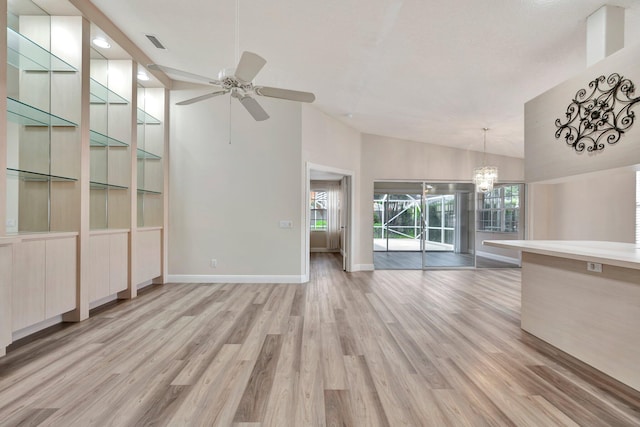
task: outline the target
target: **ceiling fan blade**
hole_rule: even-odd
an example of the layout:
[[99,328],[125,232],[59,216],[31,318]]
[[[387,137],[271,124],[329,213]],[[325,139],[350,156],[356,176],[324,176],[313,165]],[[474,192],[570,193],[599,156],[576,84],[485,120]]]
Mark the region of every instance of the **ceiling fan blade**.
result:
[[214,85],[222,86],[221,82],[215,79],[191,73],[181,70],[177,69],[156,64],[149,64],[147,67],[148,69],[160,71],[177,76],[190,79],[191,80],[202,81]]
[[267,119],[270,117],[267,113],[260,105],[255,99],[249,96],[244,96],[238,99],[245,108],[252,116],[256,121],[262,121]]
[[188,105],[214,97],[225,94],[229,92],[228,90],[220,90],[222,91],[218,91],[203,95],[182,101],[179,102],[175,104],[177,105]]
[[260,86],[254,87],[256,94],[263,96],[295,101],[301,102],[305,102],[312,103],[315,99],[315,95],[312,93],[278,88],[272,87]]
[[240,59],[239,63],[235,71],[235,77],[240,80],[246,83],[251,82],[266,63],[265,59],[256,54],[251,52],[245,51],[242,55]]

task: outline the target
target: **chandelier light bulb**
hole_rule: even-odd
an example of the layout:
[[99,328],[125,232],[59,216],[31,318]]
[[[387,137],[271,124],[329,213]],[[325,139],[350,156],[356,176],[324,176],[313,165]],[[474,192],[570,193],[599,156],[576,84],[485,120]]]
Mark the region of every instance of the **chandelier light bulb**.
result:
[[473,177],[473,181],[476,186],[477,191],[482,192],[488,192],[492,190],[494,185],[498,178],[498,168],[494,166],[486,166],[486,132],[490,129],[486,128],[483,128],[484,134],[483,159],[483,166],[474,169]]

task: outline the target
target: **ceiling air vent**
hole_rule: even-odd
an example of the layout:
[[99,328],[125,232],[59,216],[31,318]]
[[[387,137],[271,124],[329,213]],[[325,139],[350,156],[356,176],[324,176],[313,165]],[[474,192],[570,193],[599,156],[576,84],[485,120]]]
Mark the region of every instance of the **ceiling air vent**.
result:
[[156,48],[161,49],[166,49],[165,47],[159,40],[156,36],[148,34],[145,34],[145,35]]

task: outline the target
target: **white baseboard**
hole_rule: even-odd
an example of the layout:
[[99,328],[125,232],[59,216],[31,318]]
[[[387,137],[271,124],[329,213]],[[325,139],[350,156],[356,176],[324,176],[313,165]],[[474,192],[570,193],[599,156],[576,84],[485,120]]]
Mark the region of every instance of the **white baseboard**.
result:
[[354,264],[352,267],[352,271],[354,272],[361,271],[374,271],[375,269],[374,264]]
[[520,265],[521,263],[520,259],[518,258],[509,257],[492,253],[480,251],[476,251],[476,256],[482,257],[495,260],[498,261],[515,264]]
[[170,275],[167,276],[168,282],[173,283],[258,283],[289,283],[293,284],[306,283],[310,279],[305,275]]
[[310,252],[313,253],[336,253],[340,252],[340,249],[336,249],[320,248],[310,248]]

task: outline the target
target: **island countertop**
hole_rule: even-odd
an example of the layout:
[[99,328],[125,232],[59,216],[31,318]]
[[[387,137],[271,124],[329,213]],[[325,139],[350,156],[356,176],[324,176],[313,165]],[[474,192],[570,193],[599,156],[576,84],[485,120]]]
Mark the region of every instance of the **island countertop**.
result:
[[640,269],[640,248],[635,243],[630,243],[599,241],[545,240],[484,240],[483,245],[509,249],[515,249],[525,252],[591,262],[596,262],[625,268]]

